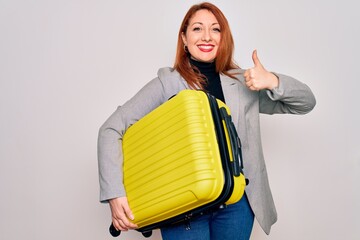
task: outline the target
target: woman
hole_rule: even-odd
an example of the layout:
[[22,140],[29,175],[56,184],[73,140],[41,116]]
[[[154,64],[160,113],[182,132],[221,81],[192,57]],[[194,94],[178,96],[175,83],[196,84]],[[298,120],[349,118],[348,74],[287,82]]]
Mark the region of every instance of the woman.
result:
[[116,110],[99,130],[98,149],[100,184],[101,189],[100,196],[101,201],[110,203],[113,224],[115,228],[124,231],[138,227],[130,221],[133,217],[127,201],[126,194],[122,181],[122,174],[119,170],[122,166],[122,150],[117,143],[128,127],[164,102],[170,97],[184,89],[202,89],[209,92],[226,103],[231,110],[234,123],[242,140],[244,164],[244,174],[249,180],[245,195],[238,203],[230,205],[227,208],[207,213],[200,217],[192,220],[189,229],[181,225],[161,229],[163,240],[190,239],[249,239],[255,217],[265,232],[269,234],[271,226],[276,222],[277,216],[268,181],[262,149],[260,136],[259,113],[271,114],[280,113],[305,114],[311,111],[315,105],[315,99],[310,89],[304,84],[288,76],[271,73],[264,68],[259,59],[255,50],[252,56],[255,67],[245,70],[240,69],[233,61],[233,55],[234,43],[227,20],[221,11],[215,6],[209,3],[201,3],[190,8],[183,21],[179,32],[176,57],[174,68],[163,68],[158,71],[158,76],[141,89],[138,93],[121,107]]

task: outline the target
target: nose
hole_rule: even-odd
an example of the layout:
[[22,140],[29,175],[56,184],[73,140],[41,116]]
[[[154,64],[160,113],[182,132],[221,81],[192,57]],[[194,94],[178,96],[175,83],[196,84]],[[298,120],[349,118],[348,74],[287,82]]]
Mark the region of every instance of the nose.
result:
[[206,42],[208,42],[212,40],[211,37],[210,31],[209,30],[205,30],[204,32],[203,30],[202,40]]

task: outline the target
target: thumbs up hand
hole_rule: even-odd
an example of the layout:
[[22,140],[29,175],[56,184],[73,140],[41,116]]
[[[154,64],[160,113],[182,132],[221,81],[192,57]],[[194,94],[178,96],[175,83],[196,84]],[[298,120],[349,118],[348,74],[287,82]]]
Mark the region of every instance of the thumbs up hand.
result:
[[247,69],[244,73],[245,84],[250,90],[257,91],[265,89],[270,89],[270,90],[278,86],[279,82],[278,77],[273,74],[274,73],[269,72],[264,68],[259,59],[257,55],[257,51],[255,50],[254,49],[252,56],[253,61],[254,63],[254,67]]

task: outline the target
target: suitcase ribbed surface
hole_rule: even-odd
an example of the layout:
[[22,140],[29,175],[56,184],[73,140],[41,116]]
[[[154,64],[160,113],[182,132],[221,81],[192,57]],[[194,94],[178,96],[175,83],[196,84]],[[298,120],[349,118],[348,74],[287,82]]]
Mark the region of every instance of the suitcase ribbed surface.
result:
[[199,91],[186,90],[181,92],[175,97],[166,102],[130,127],[126,132],[123,138],[124,170],[124,182],[129,203],[135,217],[134,222],[141,227],[170,218],[215,200],[221,193],[224,183],[224,178],[213,121],[207,95]]

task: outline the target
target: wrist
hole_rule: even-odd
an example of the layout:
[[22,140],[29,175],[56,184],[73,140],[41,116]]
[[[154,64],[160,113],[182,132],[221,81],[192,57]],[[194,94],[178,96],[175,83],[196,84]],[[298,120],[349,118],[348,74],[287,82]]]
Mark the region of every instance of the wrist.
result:
[[270,71],[271,76],[270,79],[271,79],[269,87],[269,90],[271,90],[278,87],[279,85],[279,78],[275,73],[271,72]]

